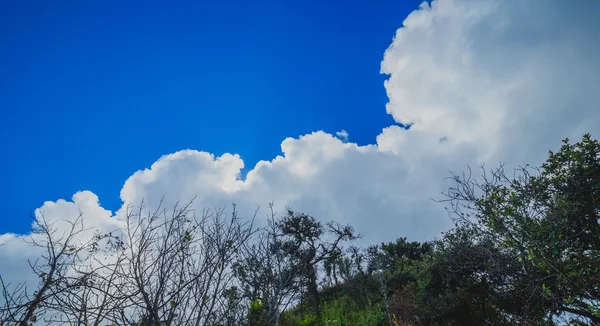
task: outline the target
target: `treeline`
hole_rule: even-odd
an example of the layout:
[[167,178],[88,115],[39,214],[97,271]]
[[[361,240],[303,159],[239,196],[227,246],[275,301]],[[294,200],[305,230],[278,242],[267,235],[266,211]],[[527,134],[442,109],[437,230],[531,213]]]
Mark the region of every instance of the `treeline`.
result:
[[2,325],[64,324],[69,325],[258,325],[296,326],[303,325],[600,325],[600,143],[587,134],[576,144],[565,140],[559,152],[551,153],[539,169],[526,166],[514,171],[481,169],[481,176],[472,177],[472,171],[451,176],[452,184],[440,200],[456,224],[440,238],[427,242],[411,242],[404,238],[362,249],[352,244],[359,236],[351,226],[319,221],[311,216],[289,210],[277,215],[272,205],[267,223],[259,226],[252,220],[238,218],[235,208],[231,214],[220,211],[197,213],[188,205],[148,212],[143,205],[128,213],[121,230],[106,234],[96,233],[92,238],[82,224],[82,217],[70,222],[67,232],[39,217],[31,238],[32,243],[43,250],[39,261],[31,267],[39,279],[36,290],[31,292],[21,285],[2,284],[3,298],[0,319]]

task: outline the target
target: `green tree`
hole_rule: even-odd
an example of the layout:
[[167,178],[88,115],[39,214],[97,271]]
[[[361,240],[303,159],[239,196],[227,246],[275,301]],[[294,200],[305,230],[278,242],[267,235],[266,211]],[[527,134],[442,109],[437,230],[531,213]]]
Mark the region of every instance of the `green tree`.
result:
[[[514,303],[501,305],[503,309],[517,317],[536,316],[549,323],[558,319],[585,321],[600,325],[600,224],[600,143],[588,134],[579,142],[572,144],[566,139],[558,152],[550,152],[548,159],[538,170],[527,166],[516,170],[515,175],[509,178],[502,167],[483,174],[483,182],[472,179],[469,174],[452,176],[456,184],[446,193],[450,206],[450,210],[457,222],[457,229],[473,229],[478,238],[484,238],[494,245],[494,249],[514,259],[504,268],[509,276],[503,289],[504,301]],[[487,268],[482,273],[490,274],[491,270]]]
[[341,256],[342,252],[341,242],[354,240],[358,237],[352,227],[348,225],[341,225],[335,222],[328,222],[324,225],[313,217],[305,214],[295,212],[289,209],[286,215],[277,223],[285,239],[282,244],[282,250],[287,253],[293,258],[296,275],[300,277],[307,290],[307,295],[312,305],[314,312],[319,320],[321,316],[321,308],[320,295],[318,285],[318,265],[324,262]]

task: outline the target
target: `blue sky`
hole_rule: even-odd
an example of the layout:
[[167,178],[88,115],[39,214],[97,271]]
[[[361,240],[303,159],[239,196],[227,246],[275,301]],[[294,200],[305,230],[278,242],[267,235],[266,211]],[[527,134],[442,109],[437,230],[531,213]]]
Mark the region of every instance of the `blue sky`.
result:
[[[95,232],[125,231],[123,221],[127,207],[145,201],[147,212],[197,197],[191,208],[198,212],[235,203],[240,217],[265,216],[267,203],[274,202],[277,211],[287,206],[320,219],[352,224],[363,236],[358,246],[405,238],[418,241],[432,240],[453,225],[443,205],[434,202],[449,185],[448,176],[485,163],[490,170],[502,162],[507,169],[526,164],[539,165],[547,158],[548,150],[557,150],[565,137],[574,140],[589,132],[596,138],[600,135],[600,61],[597,54],[600,47],[600,1],[590,0],[575,6],[563,0],[436,0],[424,5],[409,0],[352,2],[296,1],[269,3],[180,4],[166,8],[150,4],[96,2],[20,4],[16,1],[0,1],[0,159],[1,184],[0,263],[0,272],[7,280],[35,280],[26,261],[38,257],[36,249],[22,242],[27,238],[31,212],[55,225],[59,233],[82,212],[88,238]],[[351,138],[345,143],[333,135],[344,128]],[[395,122],[415,123],[408,131]]]
[[350,140],[359,144],[373,143],[376,135],[394,121],[384,110],[387,98],[379,70],[384,51],[408,14],[419,6],[419,1],[380,0],[347,2],[330,1],[191,1],[168,5],[115,1],[39,1],[35,4],[19,1],[1,1],[0,9],[0,148],[3,154],[0,164],[1,193],[3,214],[0,232],[26,232],[30,222],[28,215],[45,201],[69,197],[78,190],[90,190],[98,195],[104,208],[115,210],[120,206],[119,192],[126,178],[139,169],[148,167],[162,155],[189,148],[220,154],[226,152],[239,153],[249,169],[260,159],[268,160],[279,154],[282,139],[321,130],[332,133],[344,129],[350,134]]

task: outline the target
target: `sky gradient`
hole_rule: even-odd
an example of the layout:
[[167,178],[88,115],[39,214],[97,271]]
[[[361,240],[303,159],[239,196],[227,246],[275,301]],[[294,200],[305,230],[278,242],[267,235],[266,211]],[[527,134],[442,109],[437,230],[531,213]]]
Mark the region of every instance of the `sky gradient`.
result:
[[148,167],[162,155],[188,148],[203,150],[219,155],[228,152],[241,154],[245,163],[244,173],[261,159],[270,159],[281,153],[281,140],[319,130],[334,133],[343,129],[349,133],[351,141],[363,145],[372,143],[383,128],[396,123],[384,110],[388,100],[379,69],[383,54],[405,17],[419,6],[419,1],[378,0],[349,2],[309,1],[192,1],[163,6],[146,2],[37,1],[35,6],[21,1],[1,1],[0,7],[0,107],[3,117],[0,121],[0,172],[3,215],[0,232],[26,233],[32,220],[27,216],[46,201],[69,198],[78,190],[90,190],[99,196],[102,206],[115,212],[122,203],[118,194],[126,179],[136,170]]
[[564,139],[579,140],[585,132],[600,138],[600,0],[581,0],[576,5],[564,0],[437,0],[421,4],[409,1],[330,2],[286,1],[267,3],[196,2],[167,7],[133,3],[103,2],[102,6],[89,2],[20,4],[16,1],[0,1],[0,151],[2,222],[0,226],[0,275],[8,282],[38,282],[28,264],[42,253],[25,241],[41,235],[29,232],[29,213],[52,224],[57,232],[64,232],[81,213],[85,229],[80,241],[91,240],[95,232],[124,235],[127,210],[144,202],[147,213],[196,198],[190,207],[199,214],[207,208],[235,208],[241,218],[248,218],[258,211],[256,223],[265,222],[265,206],[272,201],[279,213],[287,206],[320,220],[351,224],[364,236],[354,244],[363,246],[404,238],[421,241],[436,239],[453,225],[443,204],[435,202],[451,184],[447,177],[472,167],[473,177],[480,180],[479,164],[493,170],[502,162],[507,171],[523,165],[539,166]]

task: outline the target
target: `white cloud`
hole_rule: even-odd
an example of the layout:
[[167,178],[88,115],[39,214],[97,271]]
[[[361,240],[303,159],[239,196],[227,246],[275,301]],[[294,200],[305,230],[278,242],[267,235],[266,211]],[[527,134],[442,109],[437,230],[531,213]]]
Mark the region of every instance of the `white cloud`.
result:
[[[471,147],[477,154],[466,158],[482,160],[509,159],[535,161],[562,138],[568,136],[579,137],[584,131],[597,132],[600,119],[597,86],[600,82],[600,65],[598,61],[600,22],[595,18],[600,12],[600,3],[591,0],[579,2],[577,6],[561,0],[543,1],[459,0],[433,1],[431,7],[423,5],[421,10],[413,12],[404,22],[405,27],[398,30],[394,41],[386,52],[381,71],[392,75],[385,84],[390,101],[386,109],[399,123],[415,122],[401,150],[408,150],[418,155],[428,153],[437,155],[446,150],[461,151]],[[445,146],[438,146],[438,139],[446,137]]]
[[[164,197],[168,205],[178,200],[186,201],[197,195],[197,207],[225,206],[235,201],[242,211],[250,212],[257,206],[273,201],[281,209],[287,205],[325,220],[331,219],[351,223],[364,234],[366,242],[388,241],[400,236],[418,240],[431,239],[449,226],[450,222],[441,205],[432,202],[429,198],[438,197],[449,171],[463,171],[466,164],[476,164],[485,161],[492,165],[502,160],[512,164],[541,163],[550,148],[556,148],[564,136],[576,139],[587,131],[600,138],[599,86],[600,82],[600,22],[595,18],[600,11],[600,1],[580,1],[577,5],[561,0],[512,1],[508,0],[438,0],[412,13],[398,31],[382,62],[382,72],[391,75],[385,86],[390,101],[385,109],[399,123],[415,123],[409,131],[396,126],[385,127],[373,145],[361,146],[347,141],[347,134],[342,131],[335,135],[317,132],[297,138],[286,138],[281,145],[282,155],[256,164],[243,181],[238,179],[244,163],[238,155],[228,154],[216,157],[209,153],[187,150],[164,156],[147,169],[136,172],[126,181],[120,195],[125,205],[138,203],[142,198],[151,206]],[[51,218],[72,217],[81,209],[90,223],[108,229],[118,226],[118,221],[100,205],[96,196],[89,192],[75,194],[72,201],[47,202],[41,209]],[[20,262],[28,250],[17,235],[0,235],[0,261],[14,262],[0,265],[0,274],[12,276],[22,275]]]
[[336,136],[340,139],[345,142],[347,142],[349,138],[349,135],[347,131],[342,129],[341,131],[336,132]]
[[[47,201],[39,208],[35,210],[35,216],[40,222],[43,218],[55,231],[54,240],[66,237],[71,223],[75,223],[80,214],[84,214],[85,218],[81,219],[82,223],[81,228],[84,232],[79,232],[75,241],[85,241],[93,236],[95,232],[108,233],[122,228],[121,222],[113,217],[111,212],[102,208],[96,195],[89,191],[81,191],[72,196],[71,201],[59,200],[55,202]],[[45,240],[44,235],[39,233],[35,233],[27,235],[7,234],[0,235],[0,274],[6,283],[28,282],[30,290],[36,286],[39,280],[30,271],[29,263],[35,264],[44,252],[44,248],[32,246],[33,241],[43,244]],[[44,264],[42,260],[37,264]]]

